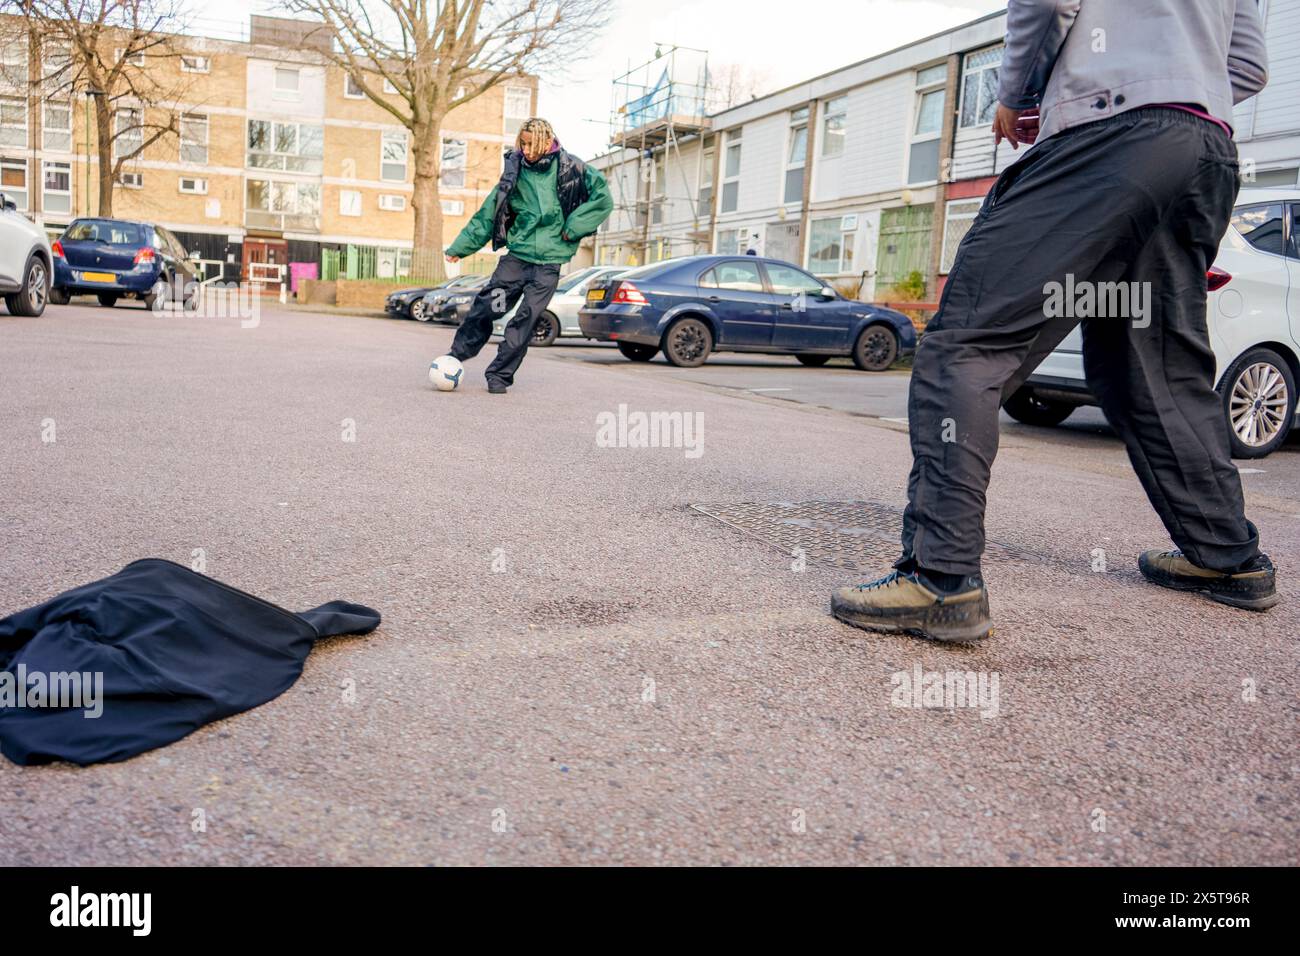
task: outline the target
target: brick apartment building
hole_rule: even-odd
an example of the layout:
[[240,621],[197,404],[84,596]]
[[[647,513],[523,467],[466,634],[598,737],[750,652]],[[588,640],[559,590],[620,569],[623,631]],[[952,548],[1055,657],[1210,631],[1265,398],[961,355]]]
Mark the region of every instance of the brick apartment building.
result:
[[[179,101],[167,107],[179,113],[180,133],[152,144],[126,164],[114,189],[114,216],[159,221],[204,259],[222,263],[226,278],[247,277],[249,263],[320,262],[326,250],[363,251],[377,276],[405,275],[412,252],[412,162],[407,131],[391,115],[370,100],[321,54],[310,23],[253,15],[248,42],[185,36],[177,39],[183,56],[144,56],[132,67],[160,74],[167,88],[183,89]],[[0,189],[26,214],[56,236],[75,217],[98,213],[97,159],[87,140],[89,105],[82,90],[51,97],[23,82],[35,57],[40,68],[68,55],[53,45],[12,41],[0,49]],[[521,75],[450,112],[443,128],[443,167],[440,190],[448,242],[499,179],[503,149],[512,143],[519,124],[535,111],[537,79]]]

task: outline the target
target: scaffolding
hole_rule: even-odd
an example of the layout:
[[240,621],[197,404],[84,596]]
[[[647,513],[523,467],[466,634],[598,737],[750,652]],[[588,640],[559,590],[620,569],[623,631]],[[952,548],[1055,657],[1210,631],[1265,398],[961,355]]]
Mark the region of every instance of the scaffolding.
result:
[[[659,45],[652,59],[628,70],[613,81],[609,137],[610,146],[623,151],[614,176],[616,209],[630,214],[633,231],[639,230],[640,262],[651,261],[652,229],[667,204],[688,202],[694,227],[686,239],[693,251],[700,242],[709,243],[708,209],[701,209],[699,190],[691,185],[681,151],[682,142],[703,137],[711,127],[706,107],[711,102],[707,51],[687,47]],[[673,195],[668,171],[671,164],[680,174],[682,195]],[[623,170],[629,164],[637,170],[632,195],[628,195]],[[703,148],[697,152],[695,183],[702,182]],[[656,182],[656,154],[662,157],[665,183]],[[672,237],[659,237],[661,259],[665,247],[671,251]]]

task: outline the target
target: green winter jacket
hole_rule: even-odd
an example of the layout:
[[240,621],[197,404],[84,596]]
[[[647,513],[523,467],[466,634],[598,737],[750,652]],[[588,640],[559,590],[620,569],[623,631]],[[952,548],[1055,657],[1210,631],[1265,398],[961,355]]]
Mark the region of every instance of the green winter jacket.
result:
[[[509,200],[515,219],[507,237],[507,249],[515,258],[534,264],[566,264],[577,252],[580,238],[594,233],[609,215],[613,207],[610,191],[603,175],[588,164],[585,171],[586,202],[575,208],[565,222],[556,187],[558,163],[552,162],[539,172],[522,163],[517,182]],[[499,190],[493,188],[484,202],[446,251],[448,255],[462,258],[474,254],[491,240]],[[566,240],[563,235],[577,238]]]

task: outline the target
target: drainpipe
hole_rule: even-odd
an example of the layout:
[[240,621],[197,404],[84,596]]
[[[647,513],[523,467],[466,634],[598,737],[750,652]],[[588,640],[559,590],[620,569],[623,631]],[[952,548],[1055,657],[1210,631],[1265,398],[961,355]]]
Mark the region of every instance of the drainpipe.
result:
[[811,185],[813,176],[816,134],[819,112],[818,101],[814,99],[808,102],[808,125],[805,140],[805,160],[801,199],[799,245],[799,266],[806,267],[808,260],[808,252],[810,217]]

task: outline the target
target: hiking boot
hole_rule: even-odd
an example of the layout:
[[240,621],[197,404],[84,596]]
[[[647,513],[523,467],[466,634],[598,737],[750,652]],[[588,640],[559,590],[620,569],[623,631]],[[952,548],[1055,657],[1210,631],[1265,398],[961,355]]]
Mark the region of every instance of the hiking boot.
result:
[[952,593],[934,589],[916,572],[904,573],[896,570],[882,578],[856,586],[841,588],[832,593],[832,613],[839,620],[860,628],[893,633],[908,633],[943,642],[968,643],[984,639],[992,633],[987,592],[980,577],[966,577]]
[[1233,573],[1210,570],[1195,565],[1178,550],[1151,550],[1140,555],[1138,563],[1140,571],[1147,580],[1170,589],[1203,593],[1214,601],[1249,610],[1264,611],[1278,603],[1279,599],[1275,589],[1275,569],[1266,555],[1260,555],[1243,570]]

